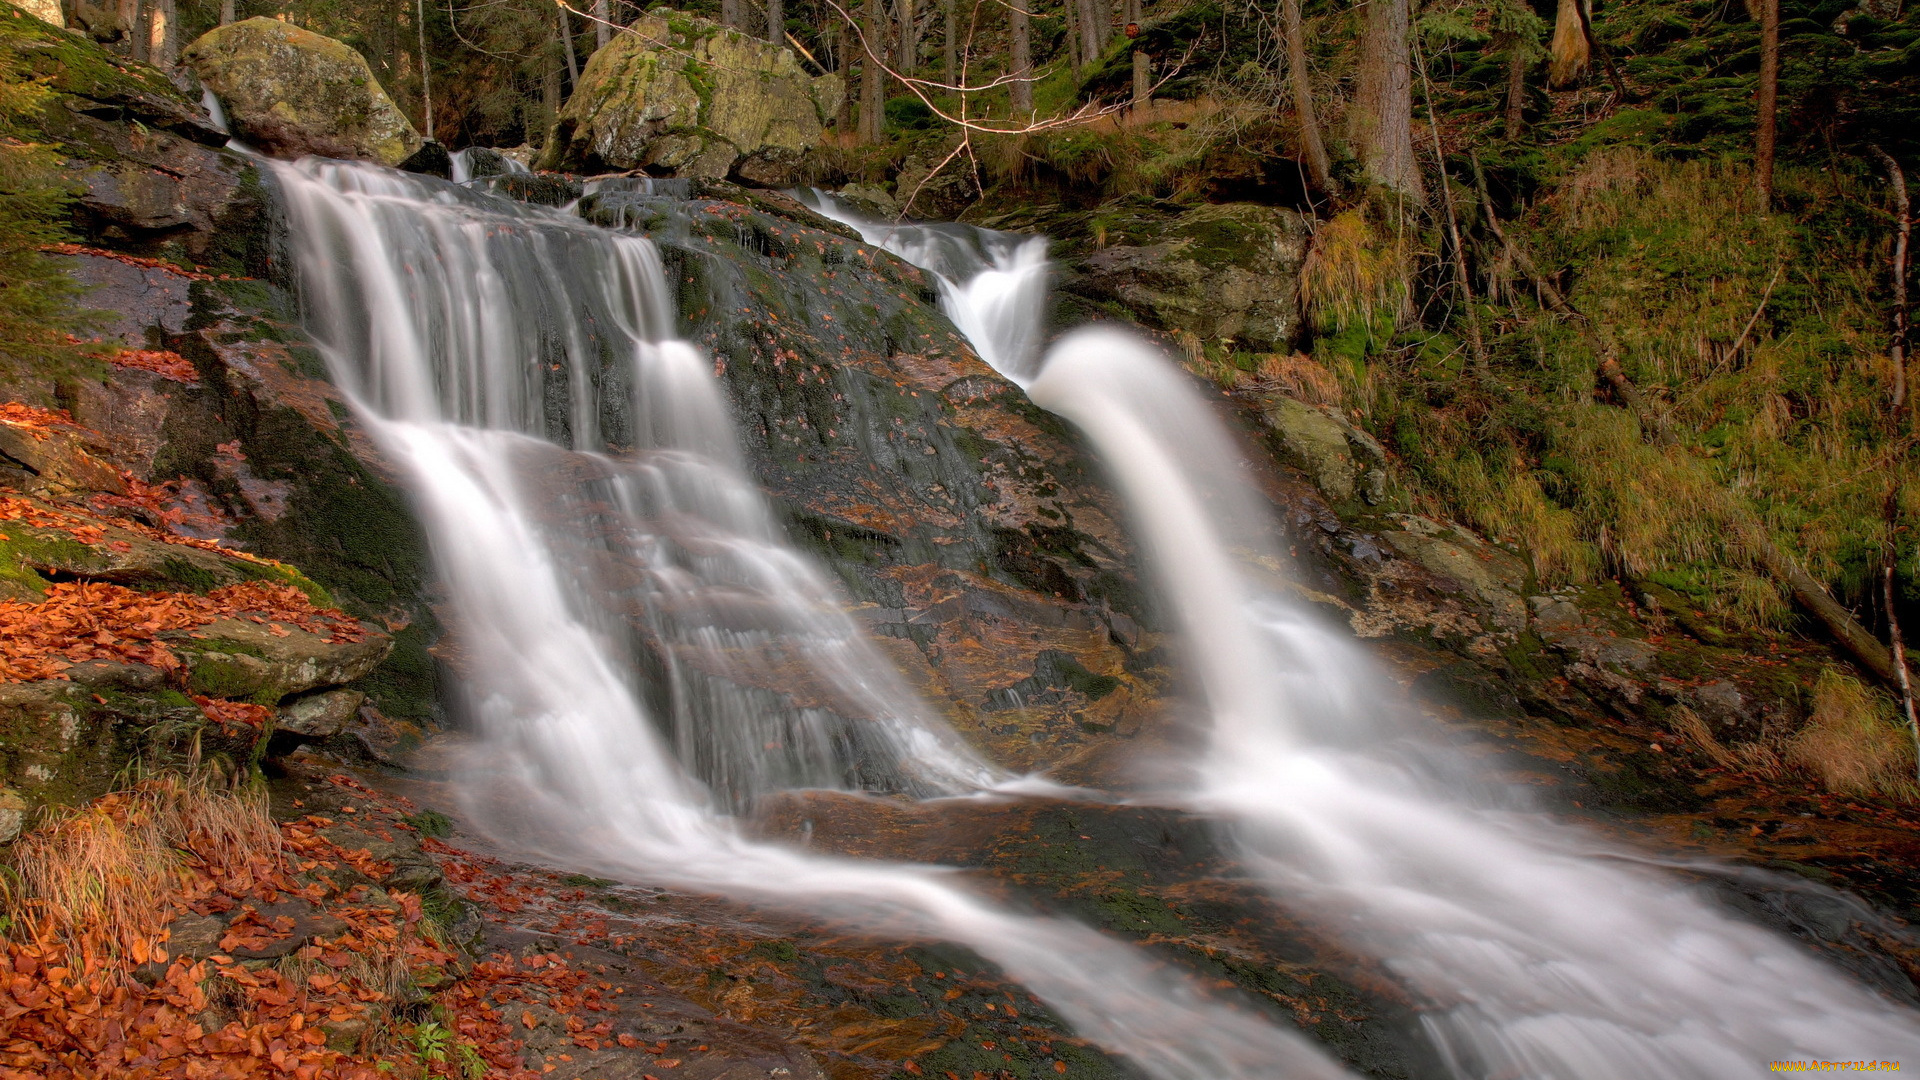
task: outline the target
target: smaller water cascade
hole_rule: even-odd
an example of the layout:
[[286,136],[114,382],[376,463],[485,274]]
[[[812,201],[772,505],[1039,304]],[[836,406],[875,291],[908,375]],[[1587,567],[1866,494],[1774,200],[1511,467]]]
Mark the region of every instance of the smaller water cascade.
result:
[[984,361],[1011,380],[1023,384],[1038,371],[1050,269],[1046,239],[950,223],[878,223],[860,214],[834,194],[808,188],[792,194],[824,216],[856,229],[866,243],[882,248],[935,275],[941,293],[941,309],[974,346]]
[[201,100],[202,107],[208,116],[210,125],[221,134],[231,135],[224,107],[218,97],[211,88],[203,88]]
[[1637,856],[1525,809],[1525,797],[1509,791],[1484,804],[1433,777],[1472,773],[1439,747],[1416,745],[1423,769],[1394,760],[1411,736],[1384,708],[1385,684],[1364,657],[1285,593],[1278,523],[1257,504],[1230,436],[1187,376],[1139,336],[1109,327],[1076,330],[1037,359],[1042,301],[1031,295],[1009,303],[1002,292],[1016,276],[1037,293],[1045,279],[1044,241],[949,226],[871,224],[826,195],[811,204],[940,277],[947,311],[999,371],[1084,432],[1127,503],[1150,570],[1169,605],[1211,727],[1179,803],[1219,818],[1250,869],[1285,903],[1380,959],[1423,1002],[1427,1034],[1459,1079],[1608,1080],[1628,1075],[1688,1080],[1756,1075],[1770,1060],[1897,1060],[1920,1052],[1920,1016],[1877,996],[1796,944],[1733,918]]
[[469,147],[450,153],[450,179],[457,184],[468,184],[475,180],[476,157],[485,154],[488,164],[508,175],[532,175],[531,170],[523,163],[498,151]]
[[1769,1059],[1898,1058],[1920,1050],[1920,1017],[1876,997],[1787,940],[1727,917],[1682,885],[1640,867],[1629,854],[1535,814],[1478,806],[1339,732],[1378,727],[1383,689],[1362,657],[1282,595],[1257,585],[1260,568],[1284,564],[1271,539],[1278,530],[1232,493],[1235,457],[1217,421],[1184,376],[1142,339],[1113,329],[1087,329],[1060,341],[1030,389],[1035,402],[1068,418],[1089,435],[1128,500],[1152,568],[1176,611],[1187,657],[1213,720],[1190,805],[1223,817],[1249,865],[1285,904],[1319,915],[1355,944],[1371,951],[1432,1007],[1422,1015],[1429,1034],[1458,1076],[1599,1080],[1624,1074],[1692,1078],[1750,1075]]
[[858,633],[821,574],[787,547],[745,471],[708,363],[671,336],[672,313],[657,252],[645,239],[601,231],[567,215],[388,171],[313,160],[276,168],[301,248],[306,321],[378,439],[415,468],[423,500],[460,542],[439,557],[466,564],[454,581],[488,581],[464,602],[474,614],[461,632],[477,666],[498,678],[521,669],[524,652],[559,648],[560,630],[530,637],[525,613],[554,607],[553,618],[594,636],[555,655],[607,657],[611,670],[536,677],[478,698],[475,707],[521,718],[568,714],[554,693],[640,698],[679,757],[722,804],[739,805],[764,792],[811,786],[934,793],[970,790],[997,778],[935,719]]

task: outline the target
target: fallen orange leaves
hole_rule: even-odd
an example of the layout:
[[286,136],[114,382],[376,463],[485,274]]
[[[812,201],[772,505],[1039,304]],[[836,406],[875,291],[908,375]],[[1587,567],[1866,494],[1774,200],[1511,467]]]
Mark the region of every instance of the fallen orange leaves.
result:
[[170,380],[185,383],[195,383],[199,381],[198,373],[191,363],[175,351],[164,350],[124,350],[109,357],[109,362],[116,366],[150,371]]
[[149,269],[160,269],[174,275],[192,280],[207,281],[224,279],[225,275],[215,275],[187,269],[159,259],[141,257],[119,252],[72,243],[59,243],[43,246],[40,250],[53,254],[84,255],[110,259],[129,265]]
[[62,427],[86,430],[76,423],[65,409],[47,409],[14,401],[0,402],[0,424],[24,430],[34,438],[43,440],[48,437],[52,428]]
[[[76,939],[16,926],[15,940],[0,942],[0,1079],[155,1080],[375,1080],[386,1075],[356,1049],[329,1047],[326,1025],[363,1022],[395,1000],[387,970],[454,967],[459,958],[413,928],[421,914],[418,898],[395,892],[392,903],[375,902],[361,885],[334,899],[327,912],[346,926],[333,937],[318,937],[295,953],[295,968],[243,964],[226,955],[168,960],[160,928],[169,917],[189,911],[204,914],[239,910],[218,945],[229,952],[283,939],[293,928],[293,919],[259,914],[260,906],[294,895],[318,904],[326,890],[294,874],[351,863],[370,867],[366,851],[346,852],[317,835],[326,819],[310,817],[276,827],[263,822],[280,849],[226,860],[196,855],[188,860],[160,911],[140,920],[138,948],[110,938],[116,929],[89,924]],[[526,973],[509,957],[497,956],[442,997],[450,1026],[479,1051],[495,1080],[526,1080],[511,1031],[484,999],[495,982],[571,982],[559,969]],[[87,813],[108,817],[138,815],[146,804],[141,787],[98,800]],[[428,1063],[424,1073],[453,1080],[455,1062]],[[129,965],[146,961],[151,973],[137,980]],[[193,852],[218,850],[203,838],[194,840]]]
[[74,664],[95,660],[142,664],[170,672],[179,668],[179,659],[158,636],[168,631],[194,629],[228,617],[287,623],[334,642],[363,640],[364,633],[356,622],[337,610],[316,608],[302,591],[287,585],[253,581],[213,589],[204,596],[178,592],[144,593],[104,582],[61,582],[49,586],[46,598],[40,602],[0,601],[0,683],[65,677],[62,673]]
[[250,703],[220,700],[198,695],[189,695],[207,717],[214,722],[240,724],[258,729],[263,727],[273,715],[273,710],[265,706]]

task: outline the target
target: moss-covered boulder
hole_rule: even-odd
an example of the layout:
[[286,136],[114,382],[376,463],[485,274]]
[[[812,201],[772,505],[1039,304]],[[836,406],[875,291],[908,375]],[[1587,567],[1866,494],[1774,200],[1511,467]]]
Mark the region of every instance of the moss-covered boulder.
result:
[[775,187],[797,181],[806,152],[818,143],[844,92],[838,75],[808,76],[790,50],[765,43],[710,21],[662,8],[647,14],[591,58],[578,87],[559,116],[539,165],[544,168],[586,172],[641,168],[657,173],[708,179],[736,178]]
[[1085,212],[1038,205],[980,219],[978,223],[992,228],[1043,233],[1053,239],[1052,254],[1062,267],[1057,286],[1072,321],[1121,315],[1152,329],[1188,336],[1189,348],[1203,344],[1224,354],[1286,352],[1300,328],[1298,281],[1310,234],[1306,219],[1296,211],[1249,203],[1210,204],[1171,212],[1166,203],[1111,203]]
[[216,28],[192,43],[181,56],[203,83],[221,97],[233,134],[273,155],[289,157],[311,154],[368,160],[395,167],[415,153],[424,141],[376,80],[364,57],[340,41],[273,19],[258,17]]

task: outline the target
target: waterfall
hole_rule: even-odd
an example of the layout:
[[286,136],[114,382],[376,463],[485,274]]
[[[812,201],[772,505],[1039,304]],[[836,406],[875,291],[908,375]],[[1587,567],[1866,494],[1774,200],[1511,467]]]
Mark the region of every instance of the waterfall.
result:
[[1305,1038],[1212,1000],[1193,982],[1133,948],[1069,921],[1012,914],[972,894],[940,868],[829,858],[745,839],[727,812],[771,791],[808,786],[982,798],[1019,783],[981,760],[918,700],[852,624],[822,572],[785,544],[742,460],[709,362],[674,335],[665,275],[650,241],[440,181],[363,165],[309,159],[271,164],[285,209],[306,326],[360,422],[404,475],[423,517],[451,609],[451,658],[491,749],[491,797],[475,793],[472,814],[590,868],[666,886],[710,891],[853,923],[870,932],[949,939],[966,945],[1022,982],[1081,1034],[1166,1080],[1339,1077],[1341,1070]]
[[531,176],[531,171],[524,163],[493,150],[468,147],[449,154],[451,179],[454,183],[465,185],[476,179],[476,158],[484,155],[487,163],[495,172],[507,175]]
[[[1383,708],[1387,684],[1352,644],[1341,640],[1269,579],[1286,561],[1276,544],[1279,525],[1260,509],[1226,429],[1183,372],[1138,335],[1106,327],[1078,329],[1039,358],[1041,299],[1005,302],[1006,279],[1017,275],[1031,291],[1045,286],[1044,241],[948,225],[874,224],[819,194],[810,204],[938,276],[949,314],[1003,374],[1027,387],[1034,402],[1080,427],[1118,488],[1182,640],[1184,660],[1212,722],[1183,805],[1219,817],[1244,861],[1280,902],[1319,918],[1352,944],[1378,957],[1426,1005],[1422,1023],[1456,1077],[1555,1080],[1750,1077],[1775,1060],[1898,1060],[1920,1053],[1920,1017],[1869,992],[1795,943],[1733,918],[1638,856],[1538,814],[1480,805],[1430,778],[1432,771],[1472,774],[1465,762],[1432,762],[1450,752],[1421,745],[1429,770],[1408,769],[1381,749],[1406,736]],[[1026,351],[1008,351],[1005,342],[1034,342]]]
[[1367,713],[1386,688],[1362,657],[1280,593],[1258,587],[1240,561],[1278,563],[1273,524],[1247,516],[1247,499],[1234,497],[1235,455],[1203,399],[1167,359],[1133,334],[1097,327],[1077,332],[1055,345],[1029,393],[1086,432],[1123,493],[1162,591],[1170,600],[1212,724],[1190,805],[1221,816],[1245,861],[1285,903],[1313,913],[1340,913],[1350,942],[1377,955],[1428,1007],[1422,1022],[1457,1076],[1608,1080],[1626,1075],[1681,1078],[1751,1076],[1770,1060],[1900,1059],[1920,1050],[1916,1016],[1869,993],[1798,945],[1718,911],[1691,891],[1594,838],[1531,814],[1476,806],[1386,758],[1324,733],[1380,723]]
[[830,219],[854,228],[866,243],[891,252],[936,276],[943,312],[966,337],[983,360],[1013,381],[1024,384],[1034,375],[1040,360],[1049,268],[1046,239],[950,223],[876,223],[860,215],[837,196],[814,188],[792,192],[801,202]]

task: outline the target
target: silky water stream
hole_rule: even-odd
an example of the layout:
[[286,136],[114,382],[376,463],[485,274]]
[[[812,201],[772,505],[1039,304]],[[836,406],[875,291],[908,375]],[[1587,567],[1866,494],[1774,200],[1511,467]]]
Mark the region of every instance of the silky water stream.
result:
[[745,838],[729,813],[759,795],[802,787],[983,799],[1043,785],[1009,776],[979,758],[918,700],[854,627],[821,571],[787,545],[741,461],[726,405],[707,360],[675,337],[666,279],[651,241],[440,181],[364,165],[309,159],[272,164],[286,216],[306,327],[366,431],[402,471],[425,523],[451,610],[456,671],[492,754],[470,779],[475,817],[548,855],[638,882],[733,896],[890,935],[940,938],[964,944],[1028,987],[1077,1032],[1155,1076],[1188,1080],[1343,1074],[1306,1038],[1219,1002],[1147,954],[1068,920],[1016,914],[977,895],[943,868],[830,858]]
[[1211,722],[1208,744],[1194,763],[1184,805],[1215,816],[1242,859],[1282,903],[1339,924],[1343,939],[1378,958],[1425,1006],[1421,1023],[1455,1076],[1566,1080],[1755,1076],[1773,1061],[1899,1061],[1920,1052],[1920,1016],[1869,991],[1788,938],[1737,920],[1647,859],[1529,810],[1518,793],[1435,780],[1472,774],[1386,708],[1387,684],[1353,645],[1326,628],[1277,582],[1279,525],[1257,502],[1229,434],[1190,380],[1146,340],[1115,328],[1081,328],[1040,353],[1045,241],[953,226],[873,223],[817,191],[808,203],[941,278],[942,305],[1000,371],[1084,433],[1121,493]]

